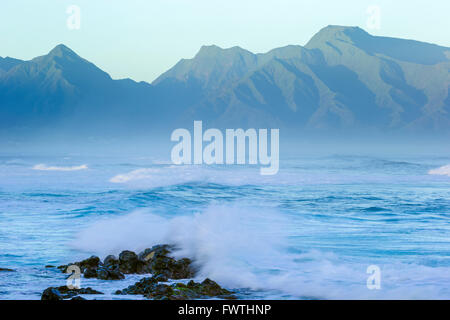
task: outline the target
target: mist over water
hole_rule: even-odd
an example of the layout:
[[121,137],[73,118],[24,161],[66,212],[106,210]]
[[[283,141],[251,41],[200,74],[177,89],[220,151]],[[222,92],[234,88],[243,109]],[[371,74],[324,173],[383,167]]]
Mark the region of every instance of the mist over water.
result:
[[[30,156],[19,154],[0,156],[0,266],[17,269],[13,274],[0,273],[0,296],[5,299],[38,298],[45,287],[64,284],[64,275],[43,266],[67,263],[94,254],[104,257],[126,249],[138,251],[156,244],[171,243],[177,246],[176,256],[193,258],[200,271],[197,279],[208,277],[237,292],[241,298],[360,299],[422,299],[450,297],[450,253],[449,249],[450,181],[445,169],[450,163],[449,155],[381,156],[337,154],[282,158],[279,174],[272,176],[260,176],[258,166],[174,166],[165,157],[145,156],[86,156],[71,154],[60,156]],[[103,298],[118,298],[111,293],[125,287],[137,278],[128,277],[124,282],[107,283],[83,279],[91,286],[100,288],[107,293]],[[381,268],[381,290],[367,290],[367,268],[372,264]]]

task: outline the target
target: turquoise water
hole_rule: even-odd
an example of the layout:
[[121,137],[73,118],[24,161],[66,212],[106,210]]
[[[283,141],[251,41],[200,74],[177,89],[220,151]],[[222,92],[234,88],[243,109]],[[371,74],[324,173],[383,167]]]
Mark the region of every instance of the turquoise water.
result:
[[[188,256],[196,260],[200,269],[199,279],[210,277],[226,287],[236,290],[241,298],[309,299],[450,299],[450,173],[448,167],[450,157],[369,157],[340,155],[282,160],[277,176],[260,176],[258,167],[234,166],[210,167],[178,167],[154,158],[130,157],[91,158],[78,156],[46,157],[17,155],[0,156],[0,267],[16,269],[16,272],[0,272],[0,299],[38,299],[45,287],[65,284],[64,275],[44,265],[64,264],[94,253],[101,256],[118,253],[124,249],[140,250],[158,243],[176,243],[180,248],[179,256]],[[82,286],[91,286],[107,294],[96,298],[118,298],[111,293],[136,281],[141,276],[129,276],[126,280],[115,282],[82,279]],[[367,267],[377,265],[381,271],[381,289],[372,291],[367,288]]]

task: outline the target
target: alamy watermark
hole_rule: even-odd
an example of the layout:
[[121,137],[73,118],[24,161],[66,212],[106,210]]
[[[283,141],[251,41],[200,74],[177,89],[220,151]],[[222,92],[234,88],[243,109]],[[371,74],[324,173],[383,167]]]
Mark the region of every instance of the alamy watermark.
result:
[[67,7],[66,12],[69,15],[66,22],[67,28],[70,30],[79,30],[81,27],[81,10],[79,6],[75,5],[71,5]]
[[381,270],[379,266],[375,265],[371,265],[367,268],[366,273],[370,275],[367,279],[367,283],[366,284],[368,289],[371,290],[380,290],[381,288]]
[[380,30],[381,28],[381,7],[377,5],[372,5],[367,8],[366,12],[368,16],[366,23],[367,28],[370,30]]
[[81,287],[81,270],[79,266],[77,265],[69,265],[64,273],[69,274],[68,278],[66,280],[66,285],[68,289],[80,289]]
[[[178,165],[185,164],[193,164],[198,165],[205,164],[210,165],[215,164],[217,165],[246,164],[254,165],[261,164],[260,175],[274,175],[278,173],[279,167],[279,129],[270,129],[270,156],[269,153],[269,144],[268,129],[261,129],[257,130],[252,128],[246,130],[240,129],[225,129],[225,136],[221,130],[212,128],[203,132],[203,126],[202,121],[194,121],[194,130],[193,139],[190,131],[182,128],[174,130],[171,135],[171,141],[180,142],[172,148],[171,159],[173,163]],[[207,143],[204,148],[204,142]],[[246,151],[248,148],[248,156]]]

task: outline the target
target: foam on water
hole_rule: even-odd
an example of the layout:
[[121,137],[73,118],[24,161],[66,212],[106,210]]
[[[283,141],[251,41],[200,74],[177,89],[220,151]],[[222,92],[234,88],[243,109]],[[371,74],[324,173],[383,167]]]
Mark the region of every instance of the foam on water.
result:
[[433,169],[429,171],[429,174],[434,175],[443,175],[450,176],[450,164],[449,164],[436,169]]
[[369,290],[366,286],[368,264],[363,261],[347,260],[341,258],[332,252],[312,249],[299,252],[290,250],[292,243],[288,238],[292,235],[291,220],[276,210],[271,210],[261,207],[252,207],[234,204],[230,206],[211,206],[195,214],[165,218],[146,210],[137,211],[121,217],[100,221],[83,230],[72,244],[76,249],[95,253],[104,256],[108,254],[116,254],[125,249],[138,251],[155,244],[168,243],[175,244],[179,249],[174,256],[192,258],[200,269],[199,278],[209,277],[229,288],[261,290],[272,298],[378,299],[422,299],[450,297],[450,267],[432,267],[414,264],[406,264],[388,260],[381,263],[383,291]]
[[38,164],[33,167],[33,170],[46,171],[76,171],[89,169],[87,165],[71,166],[67,167],[59,166],[49,166],[45,164]]
[[[396,182],[410,182],[423,181],[423,175],[424,171],[419,165],[419,169],[414,168],[417,172],[413,172],[401,173],[397,167],[392,168],[388,167],[389,170],[393,170],[394,174],[380,170],[377,161],[373,170],[374,174],[368,175],[358,173],[353,166],[342,169],[341,167],[339,172],[329,173],[329,169],[319,166],[315,167],[283,168],[277,175],[267,176],[260,175],[259,169],[254,166],[193,166],[175,165],[136,169],[131,171],[114,175],[108,181],[115,184],[120,184],[134,188],[153,188],[197,182],[204,183],[211,183],[231,186],[254,185],[276,185],[289,186],[305,184],[331,184],[354,183],[383,183],[389,180]],[[338,167],[340,165],[332,164]]]
[[[246,298],[319,298],[338,299],[355,298],[384,299],[431,298],[450,299],[450,248],[449,243],[450,183],[444,167],[439,168],[440,175],[428,174],[430,169],[449,162],[449,158],[426,158],[384,159],[356,156],[296,159],[284,161],[277,176],[260,176],[259,167],[243,166],[175,166],[150,159],[122,158],[57,157],[14,155],[0,158],[0,267],[16,269],[16,273],[0,274],[0,299],[37,298],[47,286],[64,285],[64,275],[43,267],[47,264],[59,265],[82,259],[93,252],[102,257],[125,249],[138,251],[159,243],[175,243],[179,248],[175,255],[193,257],[200,269],[199,281],[208,276],[228,288],[235,289]],[[368,265],[378,265],[381,269],[381,290],[369,290],[366,286]],[[113,292],[129,285],[124,283],[92,282],[92,287]],[[45,170],[32,170],[35,164],[41,164]],[[86,169],[73,170],[86,163]]]

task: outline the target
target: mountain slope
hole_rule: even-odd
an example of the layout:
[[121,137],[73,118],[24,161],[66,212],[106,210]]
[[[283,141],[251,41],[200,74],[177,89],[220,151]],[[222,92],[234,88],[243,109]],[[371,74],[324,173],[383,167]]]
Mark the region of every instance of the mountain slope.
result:
[[89,126],[93,131],[104,126],[112,128],[126,120],[141,120],[151,94],[151,86],[144,83],[137,83],[131,80],[112,80],[108,74],[63,45],[58,45],[46,55],[27,61],[19,63],[0,76],[0,123],[2,127],[19,127],[31,130],[59,125],[72,126],[74,130],[82,130]]
[[34,133],[46,128],[59,128],[57,132],[67,131],[92,135],[125,135],[131,132],[168,132],[180,126],[191,127],[193,120],[203,120],[207,125],[224,128],[251,127],[274,127],[309,132],[368,134],[372,132],[442,135],[450,133],[450,48],[416,41],[372,36],[363,30],[355,27],[328,26],[317,33],[305,46],[293,45],[274,49],[266,53],[255,54],[238,47],[223,49],[216,46],[205,46],[191,59],[183,59],[151,84],[129,80],[114,80],[107,74],[63,45],[59,45],[47,54],[29,61],[0,58],[0,131],[6,132],[16,128]]
[[[209,88],[199,87],[195,99],[185,98],[185,118],[209,119],[212,124],[221,126],[240,125],[280,125],[298,129],[344,131],[372,130],[391,131],[408,130],[429,131],[432,126],[438,131],[448,131],[450,126],[448,97],[450,49],[416,41],[371,36],[360,28],[333,26],[328,26],[315,35],[305,47],[290,46],[251,56],[246,51],[248,64],[243,64],[239,60],[221,59],[230,49],[214,49],[216,59],[223,63],[227,61],[227,70],[239,70],[240,78],[228,77],[221,93],[211,96]],[[200,83],[205,83],[216,70],[210,72],[197,72],[198,65],[205,65],[198,55],[182,68],[175,67],[164,74],[164,82],[188,83],[193,78]],[[153,84],[159,86],[160,79]],[[433,118],[439,118],[438,123]]]

